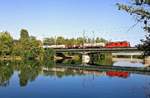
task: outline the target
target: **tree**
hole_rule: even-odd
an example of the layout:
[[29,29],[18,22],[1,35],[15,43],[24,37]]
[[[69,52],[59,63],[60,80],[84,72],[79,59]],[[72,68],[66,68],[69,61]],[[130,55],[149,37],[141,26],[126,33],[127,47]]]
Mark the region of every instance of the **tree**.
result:
[[30,38],[29,37],[28,31],[25,29],[21,29],[20,34],[20,38],[21,40],[26,39]]
[[79,37],[75,40],[77,40],[77,45],[82,45],[84,41],[82,37]]
[[29,36],[28,31],[24,29],[23,28],[20,32],[20,40],[19,40],[21,48],[19,49],[22,50],[20,55],[21,55],[23,59],[33,59],[31,60],[36,59],[38,59],[36,58],[41,59],[42,53],[43,53],[43,49],[41,48],[41,44],[42,42],[36,39],[37,38],[33,36]]
[[39,48],[41,43],[39,43],[41,42],[37,40],[36,37],[32,36],[29,37],[29,42],[30,48]]
[[9,33],[7,32],[1,32],[0,35],[0,46],[1,48],[6,50],[12,48],[13,40],[13,39]]
[[29,50],[30,49],[29,42],[29,35],[27,30],[26,29],[22,29],[20,32],[20,40],[21,46],[23,50]]
[[44,38],[43,43],[45,45],[54,45],[55,44],[55,40],[52,36],[51,38]]
[[60,36],[56,38],[58,39],[56,41],[57,45],[61,45],[65,43],[65,38],[61,36]]
[[92,39],[91,38],[87,38],[87,43],[92,43]]
[[142,44],[137,45],[138,49],[144,51],[144,56],[150,56],[150,0],[132,0],[131,4],[123,4],[117,3],[117,5],[119,10],[123,10],[127,12],[131,15],[135,16],[135,18],[137,21],[137,23],[136,24],[140,22],[143,23],[144,27],[142,28],[147,32],[145,36],[146,36],[146,39],[143,39],[141,40]]
[[64,42],[65,45],[70,46],[76,45],[77,41],[76,43],[76,39],[72,38],[70,39],[65,39],[65,44]]
[[106,43],[108,41],[103,38],[101,38],[97,37],[95,41],[96,43],[100,43],[101,42]]
[[13,40],[13,45],[12,56],[20,56],[20,55],[22,51],[22,47],[19,40]]

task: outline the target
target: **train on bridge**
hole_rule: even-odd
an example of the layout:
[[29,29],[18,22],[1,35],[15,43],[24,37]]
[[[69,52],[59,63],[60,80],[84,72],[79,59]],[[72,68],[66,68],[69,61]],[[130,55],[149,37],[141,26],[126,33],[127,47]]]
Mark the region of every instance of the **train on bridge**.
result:
[[81,45],[47,45],[43,46],[43,48],[47,48],[60,49],[75,49],[90,48],[126,48],[130,47],[130,43],[127,41],[119,41],[117,42],[100,43],[85,43]]

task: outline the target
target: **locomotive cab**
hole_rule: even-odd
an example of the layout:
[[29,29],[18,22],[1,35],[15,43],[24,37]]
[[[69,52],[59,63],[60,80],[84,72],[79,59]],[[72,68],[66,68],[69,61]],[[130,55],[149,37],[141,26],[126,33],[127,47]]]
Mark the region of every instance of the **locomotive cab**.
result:
[[120,42],[108,42],[105,47],[108,48],[124,48],[122,47],[126,48],[124,47],[130,47],[130,43],[126,41],[122,41]]

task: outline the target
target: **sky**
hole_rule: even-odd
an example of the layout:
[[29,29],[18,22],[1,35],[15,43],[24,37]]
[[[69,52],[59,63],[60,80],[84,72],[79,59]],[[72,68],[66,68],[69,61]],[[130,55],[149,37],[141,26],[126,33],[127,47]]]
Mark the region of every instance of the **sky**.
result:
[[135,19],[127,13],[122,11],[119,11],[117,8],[116,3],[125,1],[129,2],[125,0],[0,0],[0,31],[7,31],[16,39],[18,39],[20,35],[20,30],[22,29],[26,29],[28,30],[30,35],[35,36],[39,39],[42,39],[46,37],[52,37],[63,36],[67,38],[78,37],[82,37],[84,31],[86,37],[93,38],[98,37],[102,37],[108,40],[115,41],[128,41],[133,45],[137,44],[141,41],[139,40],[144,38],[145,33],[142,29],[142,25],[140,24],[136,26],[132,29],[128,31],[129,28],[136,23]]

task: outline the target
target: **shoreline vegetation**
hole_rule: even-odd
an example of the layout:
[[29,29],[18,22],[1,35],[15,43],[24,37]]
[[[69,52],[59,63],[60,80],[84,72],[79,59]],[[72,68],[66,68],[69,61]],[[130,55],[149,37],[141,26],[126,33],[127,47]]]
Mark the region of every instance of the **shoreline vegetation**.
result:
[[[33,36],[29,36],[29,34],[27,30],[25,29],[21,29],[20,34],[20,38],[17,40],[12,37],[9,32],[0,32],[0,60],[48,60],[61,59],[57,57],[53,57],[55,56],[55,51],[52,49],[43,49],[42,45],[55,45],[53,44],[62,45],[60,44],[69,45],[67,46],[72,45],[74,44],[79,45],[83,44],[83,42],[89,42],[87,43],[98,42],[106,42],[108,41],[102,38],[97,37],[96,39],[86,38],[81,37],[75,38],[71,38],[69,39],[59,36],[56,38],[52,37],[46,38],[45,37],[43,41],[36,39],[37,38]],[[78,57],[74,57],[72,58],[76,58]]]

